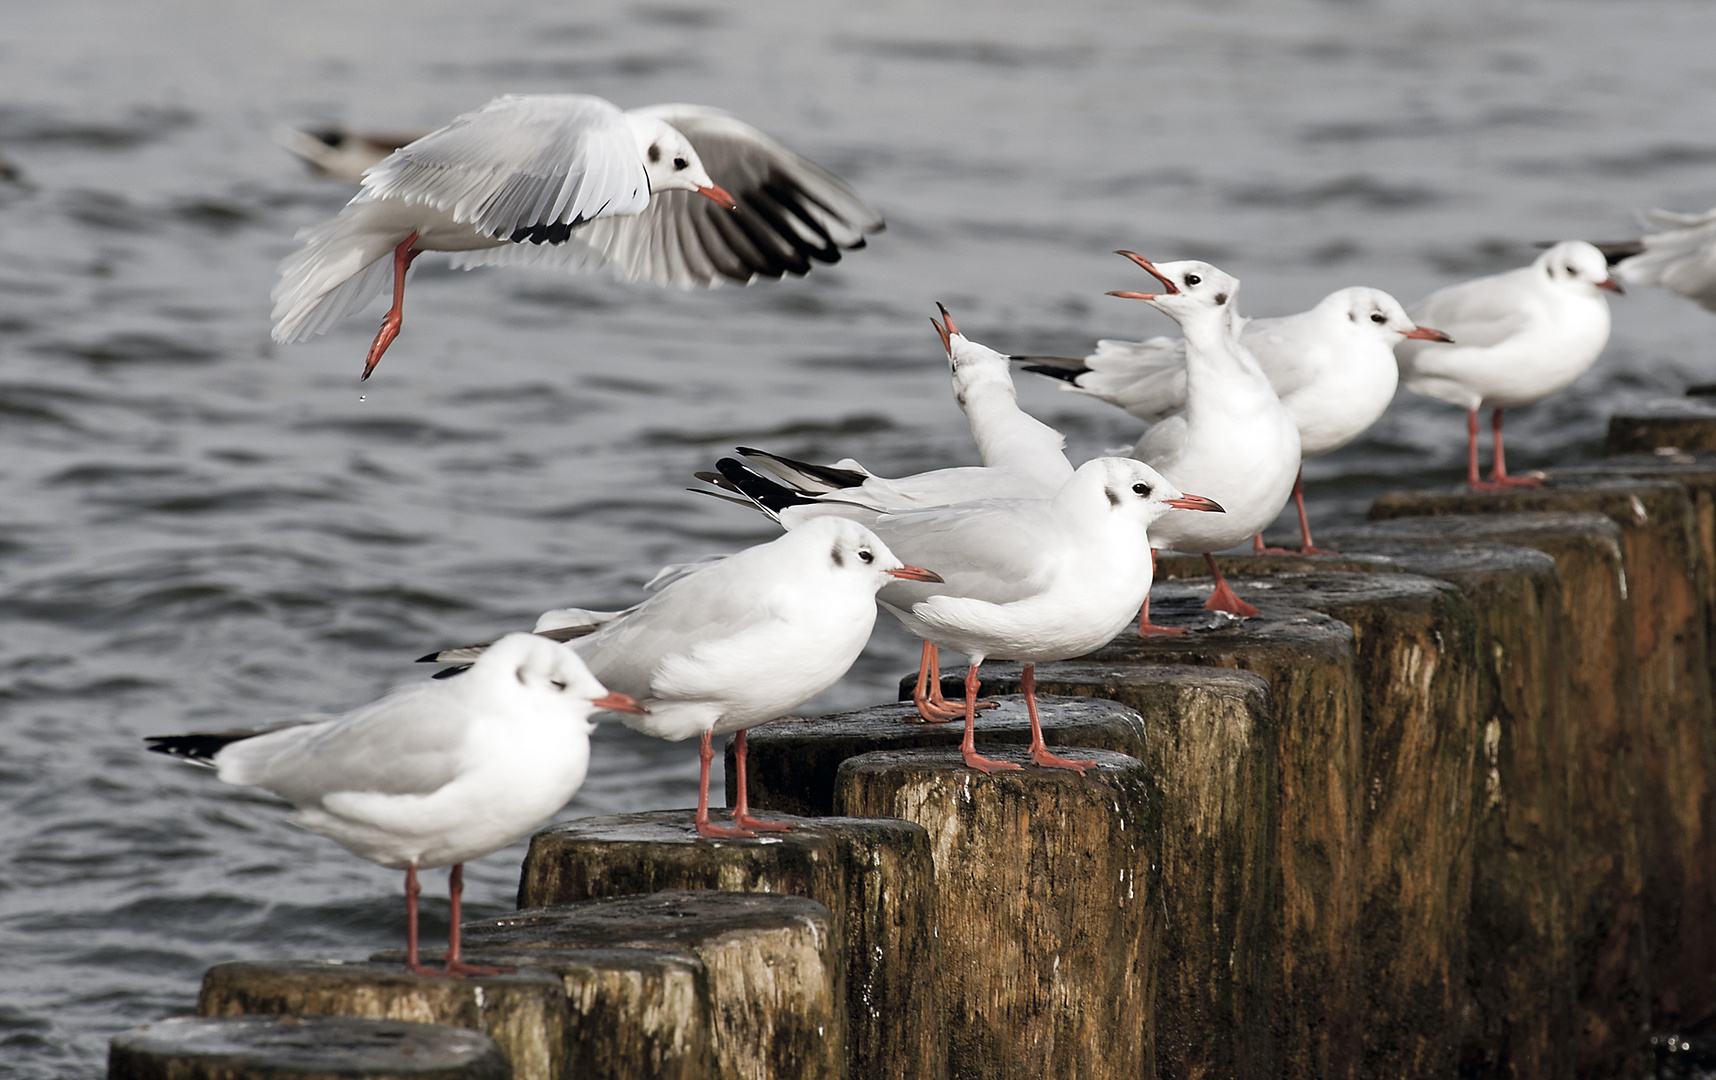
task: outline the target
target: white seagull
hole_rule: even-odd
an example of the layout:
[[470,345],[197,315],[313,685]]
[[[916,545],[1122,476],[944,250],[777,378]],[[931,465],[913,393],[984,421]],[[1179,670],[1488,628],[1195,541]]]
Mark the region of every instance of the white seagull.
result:
[[[1442,331],[1415,325],[1396,299],[1376,288],[1352,287],[1334,291],[1308,311],[1283,317],[1240,319],[1240,343],[1256,360],[1299,429],[1302,459],[1323,456],[1352,442],[1380,418],[1396,394],[1399,370],[1392,349],[1402,338],[1448,341]],[[1095,352],[1081,360],[1052,357],[1014,357],[1028,362],[1025,369],[1064,380],[1066,388],[1111,403],[1147,423],[1156,423],[1186,408],[1187,350],[1185,338],[1155,337],[1142,342],[1100,340]],[[1313,545],[1305,509],[1301,469],[1292,489],[1301,526],[1303,554],[1329,553]],[[1260,533],[1253,539],[1256,552],[1283,553],[1265,548]]]
[[275,131],[275,142],[328,178],[351,184],[361,184],[365,172],[397,150],[421,137],[421,132],[415,134],[359,133],[336,127],[320,128],[311,130],[282,127]]
[[[1176,486],[1206,492],[1226,509],[1221,516],[1170,512],[1150,530],[1153,548],[1204,554],[1217,586],[1204,607],[1243,617],[1255,616],[1258,610],[1240,599],[1226,582],[1212,554],[1252,537],[1274,520],[1291,495],[1300,466],[1300,443],[1297,425],[1255,359],[1239,341],[1233,309],[1239,281],[1206,262],[1188,261],[1156,265],[1133,252],[1119,251],[1162,283],[1162,293],[1115,291],[1109,295],[1144,301],[1178,321],[1186,342],[1185,409],[1153,425],[1137,443],[1132,456],[1150,464]],[[1140,635],[1184,633],[1184,629],[1158,626],[1150,622],[1147,599],[1139,618]]]
[[[272,339],[283,344],[308,339],[369,301],[392,277],[393,301],[366,359],[366,379],[400,330],[406,271],[422,251],[454,252],[454,265],[544,264],[576,269],[613,263],[623,278],[686,288],[808,272],[814,261],[833,262],[882,226],[882,219],[844,183],[743,122],[708,107],[675,104],[625,111],[599,97],[568,95],[506,95],[395,151],[363,176],[363,188],[336,218],[300,232],[304,247],[284,261],[274,295]],[[729,186],[717,186],[710,169]]]
[[1716,311],[1716,207],[1701,214],[1686,214],[1657,209],[1644,213],[1644,221],[1663,230],[1645,235],[1635,241],[1596,245],[1615,265],[1615,275],[1630,283],[1660,286],[1692,299],[1710,311]]
[[[1540,480],[1506,474],[1502,409],[1536,402],[1567,387],[1592,366],[1606,344],[1610,333],[1610,312],[1603,291],[1621,293],[1621,286],[1610,276],[1604,255],[1585,241],[1563,241],[1544,251],[1530,266],[1447,286],[1410,308],[1412,318],[1447,331],[1454,342],[1402,341],[1395,347],[1403,380],[1409,390],[1468,409],[1468,486],[1481,490],[1540,485]],[[1493,407],[1494,467],[1489,481],[1481,480],[1478,465],[1478,410]]]
[[[890,548],[941,567],[942,581],[931,585],[912,580],[888,582],[877,597],[911,632],[939,646],[954,649],[968,656],[962,754],[968,766],[986,772],[1019,767],[980,756],[974,746],[978,666],[987,658],[1024,661],[1022,683],[1032,727],[1031,760],[1037,765],[1082,771],[1093,762],[1072,761],[1049,753],[1042,735],[1034,694],[1034,663],[1080,656],[1106,644],[1127,625],[1148,594],[1153,574],[1147,528],[1173,508],[1218,512],[1223,508],[1207,498],[1183,494],[1148,465],[1126,458],[1097,458],[1082,465],[1051,499],[993,499],[880,516],[872,529]],[[724,476],[772,516],[807,500],[732,458],[718,464]],[[800,525],[789,537],[812,526]]]
[[[699,834],[714,838],[754,836],[757,829],[783,829],[750,816],[748,808],[745,729],[782,717],[839,681],[860,654],[874,627],[877,591],[897,579],[938,583],[936,573],[902,563],[868,528],[843,518],[823,517],[803,524],[775,540],[724,557],[667,569],[654,596],[622,612],[582,612],[571,608],[545,614],[538,632],[573,635],[569,644],[604,683],[633,695],[648,710],[626,724],[649,735],[677,742],[700,735],[701,776],[696,825]],[[735,733],[737,800],[730,829],[710,824],[708,805],[713,736]],[[466,659],[479,646],[433,654],[422,659],[446,662]]]
[[[1064,453],[1065,436],[1019,409],[1008,357],[966,337],[958,329],[944,305],[938,304],[944,322],[931,320],[941,338],[948,361],[954,398],[968,422],[983,465],[934,470],[897,479],[879,477],[851,458],[829,466],[817,465],[742,446],[737,451],[753,464],[767,470],[811,501],[781,508],[778,519],[788,528],[815,516],[836,515],[869,524],[882,514],[995,498],[1051,498],[1074,473]],[[914,701],[924,720],[938,723],[963,714],[963,708],[949,704],[942,696],[936,645],[925,639]],[[697,478],[727,490],[738,490],[720,473],[699,472]]]
[[[258,731],[231,731],[152,737],[148,748],[215,768],[222,782],[265,788],[295,806],[291,821],[383,866],[406,871],[408,970],[415,974],[489,974],[498,971],[460,961],[462,863],[501,849],[547,820],[570,800],[584,780],[589,758],[590,713],[604,709],[641,714],[641,706],[623,694],[608,692],[571,649],[534,635],[514,634],[497,641],[460,680],[407,686],[344,716],[312,718]],[[423,967],[418,957],[418,870],[451,865],[449,946],[442,970]]]

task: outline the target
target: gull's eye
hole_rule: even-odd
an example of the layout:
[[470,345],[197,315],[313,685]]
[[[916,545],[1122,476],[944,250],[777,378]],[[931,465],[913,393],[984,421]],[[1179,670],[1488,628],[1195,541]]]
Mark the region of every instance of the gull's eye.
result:
[[677,172],[688,168],[688,161],[683,157],[676,157],[673,162],[674,167]]
[[1568,265],[1565,269],[1567,273],[1571,276],[1577,277],[1578,275],[1576,269]]
[[860,549],[858,553],[859,560],[867,564],[873,562],[874,556],[872,552],[866,549]]
[[657,163],[661,160],[662,152],[658,144],[653,144],[648,148],[647,155],[649,160],[652,164]]
[[1152,488],[1147,483],[1139,482],[1132,485],[1132,491],[1142,497],[1147,497],[1151,494]]
[[1387,320],[1385,315],[1378,313],[1371,313],[1370,320],[1374,323],[1380,325],[1385,324]]
[[551,685],[559,691],[564,691],[568,688],[568,684],[564,681],[556,679],[557,680],[551,680]]
[[1183,280],[1186,287],[1192,287],[1201,283],[1201,276],[1194,274],[1186,274]]

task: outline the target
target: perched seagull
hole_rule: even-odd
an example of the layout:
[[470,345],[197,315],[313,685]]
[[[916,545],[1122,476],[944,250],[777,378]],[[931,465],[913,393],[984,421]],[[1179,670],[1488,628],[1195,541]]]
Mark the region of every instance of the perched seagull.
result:
[[[897,579],[939,583],[936,573],[903,563],[866,527],[842,518],[824,517],[805,523],[773,541],[718,559],[672,569],[673,577],[645,602],[619,613],[584,613],[568,608],[544,617],[578,635],[569,643],[604,683],[625,690],[650,710],[627,724],[649,735],[677,742],[700,735],[701,774],[696,823],[699,834],[715,838],[755,836],[754,830],[784,828],[757,820],[748,813],[745,729],[779,718],[836,683],[859,656],[873,629],[878,589]],[[713,736],[734,733],[738,797],[731,829],[709,823],[708,796]],[[470,650],[451,650],[423,659],[445,661],[465,660]],[[597,629],[578,634],[589,623]]]
[[[1333,292],[1308,311],[1290,316],[1241,320],[1240,343],[1256,360],[1299,429],[1302,459],[1325,455],[1350,443],[1377,422],[1394,397],[1399,376],[1393,348],[1402,338],[1449,341],[1442,331],[1415,325],[1392,295],[1372,288],[1352,287]],[[1111,403],[1152,425],[1186,409],[1187,346],[1184,338],[1157,337],[1141,342],[1101,340],[1095,352],[1081,360],[1052,357],[1014,357],[1027,363],[1026,369],[1065,381],[1066,388]],[[1302,527],[1302,554],[1328,553],[1313,544],[1305,511],[1301,469],[1292,489]],[[1253,547],[1259,553],[1267,552],[1259,533]]]
[[[987,498],[1051,498],[1074,472],[1064,453],[1065,436],[1019,409],[1008,357],[962,335],[944,306],[937,304],[944,322],[933,321],[948,359],[954,398],[967,419],[983,465],[935,470],[897,479],[879,477],[851,458],[830,466],[816,465],[751,448],[737,448],[750,463],[768,471],[810,501],[782,508],[778,518],[787,528],[817,516],[840,515],[868,524],[884,513],[929,508]],[[936,645],[925,639],[915,701],[924,720],[939,723],[964,713],[942,697]],[[701,472],[697,478],[730,491],[738,491],[721,473]]]
[[1691,299],[1710,311],[1716,311],[1716,208],[1700,214],[1685,214],[1657,209],[1644,213],[1643,220],[1663,231],[1647,234],[1634,241],[1595,244],[1614,266],[1616,276],[1629,283],[1661,286]]
[[[944,568],[940,584],[888,582],[877,599],[915,635],[968,656],[962,754],[968,766],[988,773],[1017,766],[979,756],[974,745],[978,666],[987,658],[1023,661],[1022,681],[1032,728],[1031,759],[1037,765],[1082,771],[1094,763],[1064,759],[1049,752],[1043,739],[1034,694],[1034,663],[1080,656],[1108,643],[1128,623],[1148,594],[1153,574],[1147,528],[1173,509],[1221,512],[1221,506],[1205,497],[1183,494],[1148,465],[1126,458],[1097,458],[1082,465],[1051,499],[995,499],[882,515],[872,528],[891,548]],[[727,479],[772,516],[808,500],[733,458],[717,465]]]
[[[1150,530],[1153,548],[1204,554],[1217,586],[1204,607],[1243,617],[1257,615],[1257,609],[1240,599],[1226,582],[1212,554],[1252,537],[1275,519],[1293,491],[1301,462],[1298,426],[1250,352],[1240,343],[1233,308],[1239,281],[1206,262],[1188,261],[1156,265],[1133,252],[1121,252],[1163,284],[1161,293],[1117,291],[1109,295],[1144,301],[1178,321],[1186,343],[1185,409],[1153,425],[1138,442],[1131,455],[1151,465],[1176,486],[1209,492],[1227,511],[1219,517],[1169,512]],[[1138,621],[1140,635],[1184,633],[1183,629],[1157,626],[1149,621],[1147,597]]]
[[411,135],[351,132],[340,128],[328,128],[309,130],[281,127],[275,132],[275,142],[327,177],[352,184],[361,183],[365,172],[397,150],[419,138],[421,133]]
[[[1540,485],[1540,479],[1507,475],[1503,439],[1503,409],[1536,402],[1567,387],[1591,367],[1608,341],[1611,315],[1603,291],[1622,293],[1622,288],[1610,275],[1602,252],[1585,241],[1564,241],[1546,250],[1530,266],[1438,289],[1410,310],[1413,319],[1445,329],[1454,342],[1402,341],[1395,348],[1402,376],[1409,390],[1468,409],[1468,486],[1481,490]],[[1489,482],[1480,478],[1478,463],[1479,408],[1493,407],[1494,464]]]
[[[273,339],[281,344],[309,339],[370,300],[392,276],[393,302],[369,351],[363,376],[367,378],[400,330],[406,271],[422,251],[452,251],[455,265],[542,264],[578,269],[613,263],[624,278],[687,288],[809,272],[813,261],[832,263],[883,225],[881,218],[844,183],[756,130],[718,110],[693,105],[662,105],[628,111],[588,95],[507,95],[399,149],[364,173],[362,189],[336,218],[300,232],[304,247],[284,261],[273,295]],[[714,169],[733,190],[716,185],[707,169]]]
[[[406,871],[408,970],[415,974],[491,974],[500,970],[462,963],[459,955],[463,863],[507,846],[555,814],[583,784],[589,759],[590,712],[603,709],[642,714],[634,699],[606,690],[571,649],[539,637],[515,633],[494,644],[460,680],[403,687],[367,706],[336,718],[313,718],[267,729],[160,736],[147,739],[150,749],[215,768],[223,782],[265,788],[295,806],[291,820],[382,866]],[[444,969],[424,968],[418,958],[418,870],[450,865],[451,924]]]

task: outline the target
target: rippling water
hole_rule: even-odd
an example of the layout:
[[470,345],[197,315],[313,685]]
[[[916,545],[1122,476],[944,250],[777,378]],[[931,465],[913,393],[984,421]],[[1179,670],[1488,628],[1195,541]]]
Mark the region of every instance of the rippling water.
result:
[[[1245,280],[1244,311],[1300,311],[1334,287],[1371,283],[1410,302],[1443,282],[1528,261],[1534,239],[1631,236],[1633,207],[1701,209],[1716,200],[1714,9],[1693,2],[1341,3],[970,4],[759,2],[724,7],[541,3],[12,0],[0,25],[0,150],[24,175],[0,186],[0,822],[0,1072],[26,1077],[98,1076],[112,1031],[190,1008],[204,967],[234,957],[363,956],[403,935],[396,877],[283,824],[276,805],[142,750],[141,735],[350,708],[421,672],[419,653],[525,625],[546,606],[628,603],[658,565],[767,539],[767,522],[683,491],[688,475],[737,442],[901,472],[974,460],[927,317],[940,299],[973,337],[1009,351],[1078,350],[1096,337],[1166,332],[1163,317],[1101,293],[1138,284],[1112,248],[1216,261]],[[853,181],[890,219],[870,249],[804,280],[686,295],[542,273],[421,268],[402,335],[371,384],[355,381],[374,321],[364,317],[307,346],[269,345],[267,291],[295,230],[334,213],[350,192],[304,171],[269,141],[276,124],[333,121],[380,130],[429,128],[502,92],[579,90],[633,105],[680,99],[726,106]],[[1613,407],[1711,378],[1712,315],[1649,291],[1616,302],[1616,334],[1598,369],[1560,399],[1518,412],[1509,440],[1521,468],[1592,455]],[[1320,520],[1353,517],[1383,487],[1455,478],[1464,452],[1458,411],[1405,395],[1371,437],[1307,469]],[[694,797],[695,753],[605,726],[572,816],[686,804]],[[1078,457],[1133,439],[1127,417],[1026,377],[1021,400],[1067,432]],[[885,698],[916,650],[885,626],[863,662],[822,704],[835,708]],[[472,866],[477,912],[509,904],[521,846]]]

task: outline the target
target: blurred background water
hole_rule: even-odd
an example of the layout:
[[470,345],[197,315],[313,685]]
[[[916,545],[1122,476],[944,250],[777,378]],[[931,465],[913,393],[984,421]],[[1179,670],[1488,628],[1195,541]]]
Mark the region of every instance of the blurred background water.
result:
[[[968,335],[1007,351],[1080,353],[1098,337],[1167,333],[1165,318],[1102,292],[1141,286],[1113,248],[1214,261],[1243,279],[1246,313],[1286,314],[1346,284],[1377,285],[1409,304],[1439,284],[1528,262],[1536,240],[1635,236],[1634,208],[1702,209],[1715,201],[1716,8],[1686,0],[1451,2],[827,3],[664,4],[304,0],[10,0],[0,24],[0,151],[20,172],[0,188],[0,1075],[100,1076],[111,1032],[192,1007],[202,969],[231,958],[367,955],[403,936],[398,877],[285,825],[276,804],[142,750],[142,735],[348,709],[425,672],[410,662],[426,650],[527,626],[547,606],[628,604],[658,566],[769,539],[769,522],[683,491],[691,473],[740,442],[819,461],[852,455],[886,475],[975,461],[928,317],[944,301]],[[501,93],[577,90],[630,106],[682,100],[726,107],[848,179],[889,218],[869,248],[801,280],[687,294],[517,269],[458,273],[423,259],[400,339],[370,384],[355,381],[375,320],[365,316],[306,346],[269,344],[267,291],[296,229],[334,214],[351,191],[311,175],[270,141],[280,123],[424,131]],[[1520,470],[1596,455],[1610,410],[1716,376],[1715,317],[1674,296],[1642,290],[1614,303],[1615,334],[1597,369],[1559,398],[1510,415],[1510,449]],[[1406,392],[1368,438],[1306,469],[1316,521],[1352,520],[1385,487],[1453,481],[1463,465],[1462,416]],[[695,751],[604,726],[573,816],[689,804],[695,796]],[[1116,411],[1022,375],[1023,404],[1067,433],[1075,461],[1133,440],[1138,426]],[[889,699],[916,646],[888,621],[854,672],[816,708]],[[475,914],[510,906],[522,844],[471,866]]]

